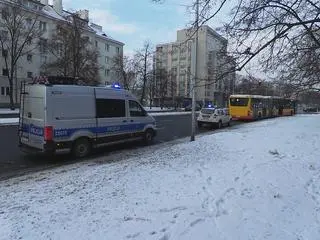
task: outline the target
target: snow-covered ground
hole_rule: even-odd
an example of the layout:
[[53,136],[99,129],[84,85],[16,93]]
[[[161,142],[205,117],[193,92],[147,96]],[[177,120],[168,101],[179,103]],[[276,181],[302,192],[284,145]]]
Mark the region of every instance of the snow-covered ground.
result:
[[18,114],[19,113],[19,109],[12,110],[10,109],[4,108],[0,108],[0,114]]
[[19,122],[19,118],[0,118],[0,125],[17,125]]
[[144,239],[169,240],[186,239],[213,240],[258,239],[293,240],[320,239],[320,153],[319,149],[320,135],[320,115],[299,115],[243,124],[204,136],[198,136],[195,142],[172,143],[125,151],[85,162],[32,174],[0,182],[0,239]]
[[172,111],[175,109],[171,108],[162,108],[161,110],[161,107],[152,107],[150,110],[150,107],[146,106],[144,106],[144,109],[149,112],[158,111]]

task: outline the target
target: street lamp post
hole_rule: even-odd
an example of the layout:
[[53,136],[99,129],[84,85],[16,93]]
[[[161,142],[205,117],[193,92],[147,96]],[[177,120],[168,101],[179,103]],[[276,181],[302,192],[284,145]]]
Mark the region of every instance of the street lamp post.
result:
[[195,111],[196,107],[195,94],[195,88],[197,76],[198,68],[197,69],[198,57],[198,37],[199,19],[199,0],[197,0],[196,3],[196,22],[195,26],[196,30],[195,47],[195,69],[194,76],[192,79],[191,90],[192,88],[192,122],[191,139],[189,140],[194,141],[195,141]]

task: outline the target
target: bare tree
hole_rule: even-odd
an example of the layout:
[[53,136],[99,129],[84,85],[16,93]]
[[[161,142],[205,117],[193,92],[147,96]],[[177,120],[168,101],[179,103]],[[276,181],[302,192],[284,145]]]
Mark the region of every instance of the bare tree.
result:
[[[285,77],[296,76],[294,84],[304,89],[309,88],[314,88],[319,85],[319,73],[318,69],[319,63],[320,35],[320,4],[319,0],[298,0],[294,1],[288,0],[239,0],[233,3],[235,7],[230,11],[230,20],[220,29],[229,39],[232,47],[228,51],[233,54],[237,62],[237,71],[242,70],[250,62],[255,58],[265,72],[278,72],[279,76],[288,75]],[[200,6],[199,17],[199,27],[204,24],[208,24],[212,20],[216,18],[221,10],[226,7],[228,1],[224,0],[190,0],[190,5],[189,9],[195,9],[195,4],[198,2]],[[155,2],[164,2],[160,0],[151,0]],[[190,25],[195,27],[195,21]],[[190,35],[194,35],[195,31],[194,32]]]
[[241,55],[238,68],[240,70],[255,57],[258,57],[259,62],[265,71],[277,72],[280,78],[285,82],[289,79],[295,85],[303,89],[312,88],[320,83],[319,78],[319,64],[320,34],[319,1],[305,0],[290,1],[290,0],[283,1],[267,0],[250,1],[244,0],[236,7],[233,21],[226,25],[226,32],[230,38],[235,40],[235,47],[238,53],[247,53]]
[[156,69],[155,75],[156,83],[156,95],[159,97],[160,101],[160,107],[163,108],[164,106],[165,99],[168,95],[168,88],[170,87],[169,82],[170,73],[167,72],[166,69]]
[[149,105],[150,109],[151,109],[153,105],[153,101],[156,95],[156,78],[155,69],[151,70],[151,71],[149,75],[152,77],[149,78],[148,85],[148,91]]
[[114,56],[111,70],[115,73],[116,77],[116,80],[120,83],[123,88],[133,92],[135,92],[137,87],[137,73],[136,65],[133,58],[132,58],[128,56],[123,56],[119,55],[115,57]]
[[137,51],[134,57],[136,65],[137,72],[141,80],[141,91],[140,102],[143,103],[145,99],[147,91],[148,81],[148,80],[152,79],[152,75],[150,75],[152,68],[152,58],[153,56],[151,44],[150,42],[146,41],[144,44],[143,48],[141,50]]
[[46,72],[70,77],[79,78],[88,84],[95,84],[99,82],[99,75],[98,73],[100,68],[98,61],[99,54],[97,50],[86,34],[88,24],[87,21],[82,19],[75,14],[71,14],[69,21],[58,25],[56,31],[48,42],[47,47],[50,52],[54,57],[53,61],[43,66]]
[[[39,26],[38,17],[39,16],[36,12],[32,12],[24,7],[21,2],[12,2],[8,3],[4,2],[0,4],[0,10],[2,15],[2,19],[0,21],[0,42],[1,50],[3,54],[5,63],[6,71],[6,75],[9,82],[9,86],[10,108],[14,110],[14,87],[13,89],[17,65],[20,58],[25,55],[32,51],[37,45],[38,38],[42,35],[43,32]],[[15,101],[17,101],[17,89],[16,90],[16,94]],[[18,87],[15,81],[16,89]]]

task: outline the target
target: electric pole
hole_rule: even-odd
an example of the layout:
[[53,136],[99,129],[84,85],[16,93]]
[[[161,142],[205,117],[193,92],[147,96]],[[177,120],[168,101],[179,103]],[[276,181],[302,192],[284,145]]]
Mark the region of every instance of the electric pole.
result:
[[199,0],[196,0],[196,15],[195,28],[196,32],[195,45],[195,68],[194,77],[192,78],[192,82],[191,86],[192,90],[192,126],[191,137],[191,141],[195,141],[195,112],[196,108],[195,93],[196,80],[198,75],[198,52],[198,37],[199,19]]

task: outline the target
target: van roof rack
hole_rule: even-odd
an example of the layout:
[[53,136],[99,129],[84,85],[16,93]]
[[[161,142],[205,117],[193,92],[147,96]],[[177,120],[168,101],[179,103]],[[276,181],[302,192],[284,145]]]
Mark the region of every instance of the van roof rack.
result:
[[35,76],[31,82],[31,84],[36,84],[53,85],[85,85],[81,79],[72,77],[58,76],[37,76],[36,78]]

